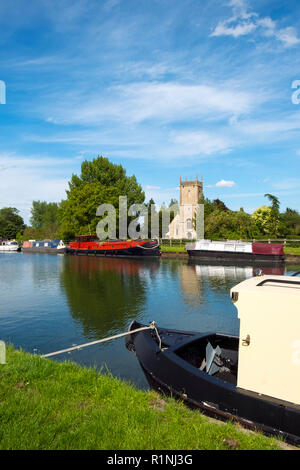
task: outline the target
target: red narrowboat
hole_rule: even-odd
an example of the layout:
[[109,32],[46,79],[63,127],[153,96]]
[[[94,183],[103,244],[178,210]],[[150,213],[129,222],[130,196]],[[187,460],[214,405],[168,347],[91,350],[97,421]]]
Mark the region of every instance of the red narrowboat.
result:
[[81,235],[75,237],[75,241],[69,243],[66,249],[66,253],[71,254],[110,257],[156,257],[160,256],[160,249],[158,241],[154,240],[110,240],[100,241],[96,235]]

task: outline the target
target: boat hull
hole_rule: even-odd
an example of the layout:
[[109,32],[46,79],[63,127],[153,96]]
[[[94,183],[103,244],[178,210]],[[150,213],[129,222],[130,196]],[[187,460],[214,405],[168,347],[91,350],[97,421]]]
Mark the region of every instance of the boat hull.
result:
[[139,245],[133,246],[129,246],[125,248],[111,248],[107,249],[99,247],[95,248],[78,248],[66,247],[66,254],[77,255],[93,256],[102,257],[134,257],[143,258],[156,257],[160,257],[160,250],[158,244],[153,247],[148,243],[145,243],[143,246]]
[[11,253],[15,252],[19,252],[20,251],[20,247],[1,246],[0,247],[0,252]]
[[67,251],[66,250],[65,248],[60,249],[48,247],[30,247],[26,248],[22,248],[21,251],[24,253],[35,253],[54,254],[63,254]]
[[215,261],[225,261],[250,262],[255,264],[260,263],[275,264],[273,263],[284,264],[285,262],[285,255],[261,254],[241,252],[233,252],[206,250],[188,250],[189,256],[193,259],[208,261],[214,260]]
[[[127,348],[134,351],[144,372],[150,386],[159,392],[179,398],[194,408],[199,408],[210,415],[224,420],[231,419],[237,421],[247,427],[261,430],[267,434],[280,435],[288,441],[300,445],[300,406],[285,402],[244,390],[238,389],[236,385],[210,375],[180,357],[180,351],[189,346],[193,347],[203,342],[207,343],[207,338],[217,336],[226,342],[234,344],[237,349],[239,338],[228,335],[206,334],[181,332],[169,330],[157,329],[162,341],[162,347],[167,346],[166,350],[161,350],[154,338],[155,333],[148,330],[130,335],[126,341]],[[129,329],[133,330],[144,325],[134,322]]]

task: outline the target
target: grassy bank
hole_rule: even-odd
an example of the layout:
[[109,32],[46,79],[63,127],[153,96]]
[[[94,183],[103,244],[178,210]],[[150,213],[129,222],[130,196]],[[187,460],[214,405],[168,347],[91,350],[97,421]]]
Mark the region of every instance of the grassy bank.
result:
[[285,254],[294,255],[300,255],[300,247],[285,247],[284,250]]
[[166,245],[161,245],[160,247],[161,251],[166,252],[186,252],[185,245],[172,245],[174,246]]
[[279,445],[278,441],[255,433],[246,431],[231,423],[220,423],[203,416],[197,411],[191,411],[182,404],[172,399],[164,399],[155,393],[139,391],[128,384],[108,375],[103,375],[92,369],[87,369],[72,363],[60,363],[18,351],[9,346],[7,353],[7,364],[0,366],[0,450],[30,449],[53,450],[90,449],[127,450],[155,450],[232,449],[277,449]]

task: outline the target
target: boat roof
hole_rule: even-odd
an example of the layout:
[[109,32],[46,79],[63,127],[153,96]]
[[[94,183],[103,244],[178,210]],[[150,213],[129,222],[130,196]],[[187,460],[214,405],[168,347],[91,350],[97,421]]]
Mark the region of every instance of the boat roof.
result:
[[296,295],[300,297],[300,278],[295,276],[268,275],[264,275],[262,276],[256,276],[245,280],[235,286],[231,289],[231,293],[234,292],[240,292],[244,291],[255,293],[261,292],[275,294]]

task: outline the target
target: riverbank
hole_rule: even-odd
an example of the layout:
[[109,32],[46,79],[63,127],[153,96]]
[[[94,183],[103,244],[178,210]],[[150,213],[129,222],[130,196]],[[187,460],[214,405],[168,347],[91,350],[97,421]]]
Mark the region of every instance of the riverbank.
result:
[[291,448],[272,438],[268,438],[260,434],[247,431],[232,423],[224,423],[210,419],[197,411],[192,411],[182,404],[172,399],[162,397],[152,391],[139,391],[129,384],[107,374],[101,374],[94,369],[88,369],[71,362],[60,363],[16,350],[11,346],[7,348],[7,364],[0,366],[0,450],[7,450],[138,450],[196,450],[213,449],[217,450],[242,449],[270,449]]

